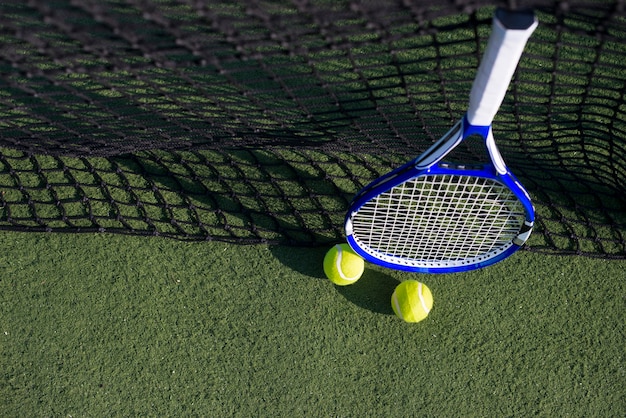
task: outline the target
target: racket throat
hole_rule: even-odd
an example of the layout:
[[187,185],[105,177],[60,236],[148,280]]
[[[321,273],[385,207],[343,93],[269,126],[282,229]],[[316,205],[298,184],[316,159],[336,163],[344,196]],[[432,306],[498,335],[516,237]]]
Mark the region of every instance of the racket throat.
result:
[[503,158],[496,145],[491,124],[487,126],[473,125],[469,122],[467,114],[463,117],[463,137],[468,138],[474,135],[478,135],[483,139],[491,160],[497,172],[501,175],[505,175],[508,171]]
[[493,164],[497,172],[501,175],[507,174],[508,170],[503,158],[497,147],[493,136],[492,129],[489,129],[489,132],[486,138],[485,143]]

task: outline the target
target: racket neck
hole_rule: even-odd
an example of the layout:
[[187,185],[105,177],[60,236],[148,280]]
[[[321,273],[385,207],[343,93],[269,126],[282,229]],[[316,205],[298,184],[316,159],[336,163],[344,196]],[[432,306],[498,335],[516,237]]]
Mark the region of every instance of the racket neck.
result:
[[472,135],[478,135],[486,139],[489,134],[491,129],[491,125],[474,125],[470,123],[469,119],[468,114],[465,114],[463,118],[463,138],[467,138]]

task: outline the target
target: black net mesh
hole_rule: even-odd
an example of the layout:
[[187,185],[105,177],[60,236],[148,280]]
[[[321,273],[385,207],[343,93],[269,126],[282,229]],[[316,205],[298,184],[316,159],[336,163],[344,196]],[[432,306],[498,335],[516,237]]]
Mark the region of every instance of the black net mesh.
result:
[[400,1],[281,1],[69,0],[39,1],[0,1],[0,229],[68,232],[101,231],[247,243],[274,242],[310,245],[342,240],[343,217],[351,197],[368,182],[427,148],[465,112],[473,78],[491,28],[494,6],[534,7],[541,24],[532,36],[494,126],[495,137],[509,166],[529,190],[537,208],[538,223],[526,248],[533,250],[625,259],[626,119],[626,7],[624,1]]

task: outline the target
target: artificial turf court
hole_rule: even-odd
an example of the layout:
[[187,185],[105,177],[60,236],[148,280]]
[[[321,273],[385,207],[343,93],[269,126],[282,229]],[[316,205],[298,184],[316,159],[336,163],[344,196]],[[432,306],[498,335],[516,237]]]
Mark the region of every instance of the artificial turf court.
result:
[[[424,150],[466,111],[469,88],[489,33],[493,6],[505,1],[449,2],[312,2],[65,1],[0,2],[0,294],[0,416],[189,416],[294,417],[521,416],[626,417],[626,271],[626,193],[625,20],[622,2],[517,1],[536,6],[540,24],[529,43],[493,129],[506,161],[529,190],[539,217],[525,250],[486,270],[450,275],[414,275],[370,266],[354,286],[336,287],[322,276],[324,251],[343,238],[342,221],[351,197],[365,184]],[[434,293],[434,308],[427,320],[409,326],[393,315],[389,300],[397,283],[410,278],[424,281]]]
[[[493,267],[471,273],[423,276],[370,267],[357,284],[339,289],[322,276],[321,262],[325,250],[276,246],[242,246],[220,243],[189,243],[166,239],[97,234],[29,234],[1,232],[0,277],[0,416],[269,416],[284,417],[307,416],[525,416],[620,417],[626,415],[625,320],[626,273],[623,262],[577,257],[539,255],[524,251]],[[431,315],[421,323],[408,325],[393,315],[389,300],[395,286],[409,277],[424,280],[433,291],[435,302]]]

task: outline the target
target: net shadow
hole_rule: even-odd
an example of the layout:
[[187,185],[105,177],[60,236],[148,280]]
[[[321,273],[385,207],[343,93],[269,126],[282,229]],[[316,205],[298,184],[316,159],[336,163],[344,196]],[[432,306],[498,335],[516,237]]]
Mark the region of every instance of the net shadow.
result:
[[[266,242],[313,246],[341,240],[344,212],[352,195],[371,180],[425,150],[463,114],[476,68],[489,33],[493,8],[504,1],[390,3],[341,1],[330,4],[314,2],[131,2],[86,1],[82,2],[8,1],[0,4],[0,186],[0,229],[71,232],[100,231],[246,243]],[[507,163],[529,189],[539,211],[536,232],[528,243],[531,250],[614,258],[626,258],[624,207],[626,115],[624,71],[626,27],[623,6],[618,0],[589,5],[574,1],[558,2],[536,0],[516,2],[536,9],[541,23],[531,40],[495,124],[496,139]]]

